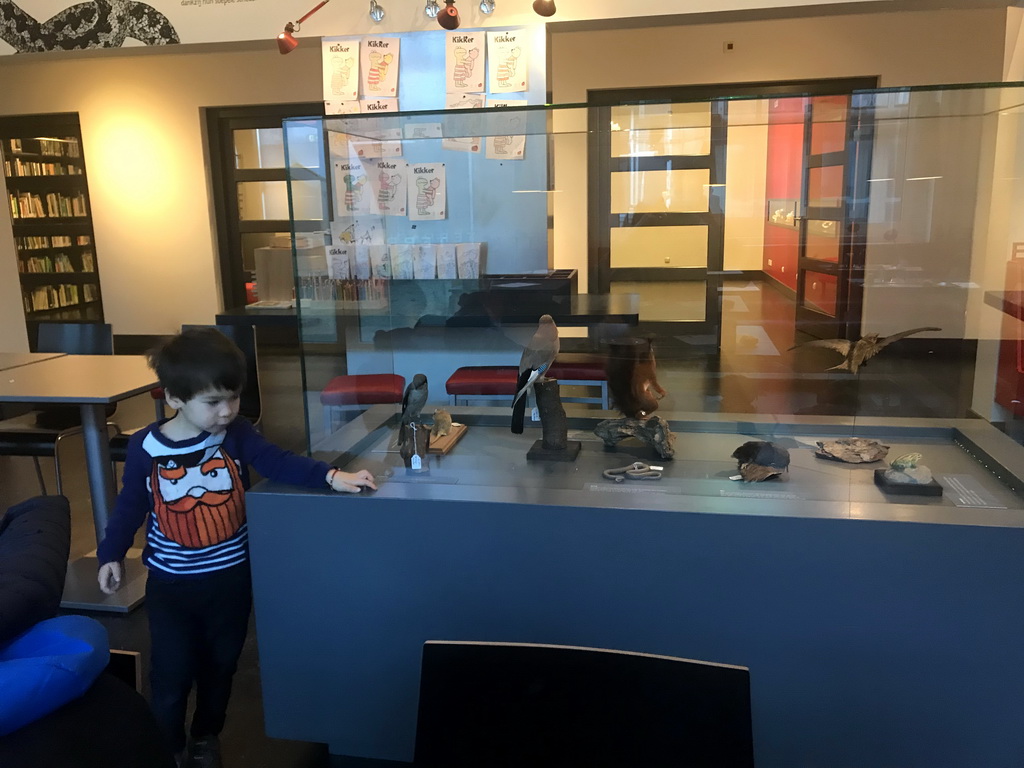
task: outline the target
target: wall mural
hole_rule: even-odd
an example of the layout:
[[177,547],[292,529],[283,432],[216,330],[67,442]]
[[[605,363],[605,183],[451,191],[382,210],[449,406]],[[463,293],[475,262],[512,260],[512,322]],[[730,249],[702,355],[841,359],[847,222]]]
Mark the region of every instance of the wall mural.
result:
[[180,43],[177,32],[166,16],[146,3],[129,0],[96,0],[71,5],[47,20],[40,22],[27,13],[12,0],[0,0],[0,39],[12,46],[17,53],[121,47],[127,37],[152,46]]

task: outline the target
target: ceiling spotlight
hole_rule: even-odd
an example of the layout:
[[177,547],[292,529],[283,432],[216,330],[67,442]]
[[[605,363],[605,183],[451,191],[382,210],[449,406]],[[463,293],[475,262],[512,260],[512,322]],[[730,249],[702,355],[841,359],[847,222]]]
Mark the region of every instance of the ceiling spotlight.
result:
[[424,10],[426,16],[431,19],[436,18],[440,10],[437,0],[428,0]]
[[381,22],[385,15],[385,10],[374,0],[370,0],[370,4],[369,17],[375,22]]
[[448,30],[453,30],[458,28],[461,22],[458,10],[455,7],[455,0],[445,0],[445,7],[441,9],[437,17],[438,22],[441,27]]
[[532,7],[536,14],[547,17],[553,16],[556,12],[554,0],[534,0]]
[[491,14],[495,10],[496,4],[496,0],[481,0],[479,7],[481,12],[487,15]]
[[299,42],[294,38],[293,34],[301,29],[301,24],[331,0],[322,0],[306,14],[296,21],[286,23],[284,30],[277,38],[280,54],[286,54],[295,49]]

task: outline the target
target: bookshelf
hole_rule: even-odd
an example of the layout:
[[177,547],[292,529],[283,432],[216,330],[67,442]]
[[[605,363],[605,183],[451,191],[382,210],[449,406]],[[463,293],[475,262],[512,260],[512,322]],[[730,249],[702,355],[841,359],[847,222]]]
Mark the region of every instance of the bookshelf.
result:
[[103,322],[103,311],[85,163],[83,158],[80,126],[76,113],[29,116],[0,117],[0,150],[6,187],[6,200],[11,217],[24,311],[33,338],[32,324],[42,321],[81,322]]

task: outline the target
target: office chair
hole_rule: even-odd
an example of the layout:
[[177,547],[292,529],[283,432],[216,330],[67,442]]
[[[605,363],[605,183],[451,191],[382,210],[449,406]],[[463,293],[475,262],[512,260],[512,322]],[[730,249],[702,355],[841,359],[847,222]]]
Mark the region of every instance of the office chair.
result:
[[[0,422],[0,455],[32,456],[41,492],[46,495],[45,481],[39,462],[39,457],[52,457],[55,465],[56,493],[62,495],[59,445],[62,440],[81,431],[79,410],[77,406],[55,405],[39,405],[29,412]],[[113,355],[112,325],[97,323],[38,323],[36,351],[57,353]],[[117,405],[111,404],[106,411],[107,418],[113,415]],[[116,429],[116,425],[109,421],[107,426]]]
[[418,768],[564,768],[571,765],[592,768],[682,768],[754,768],[749,671],[744,667],[614,650],[519,643],[427,641],[423,648],[414,765]]

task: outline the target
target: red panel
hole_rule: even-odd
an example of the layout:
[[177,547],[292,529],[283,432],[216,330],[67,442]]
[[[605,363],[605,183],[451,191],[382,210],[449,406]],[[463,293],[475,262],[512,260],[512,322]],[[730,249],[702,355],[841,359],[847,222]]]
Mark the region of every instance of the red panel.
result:
[[[766,199],[800,199],[804,133],[803,118],[806,102],[804,98],[773,99],[769,104],[766,189]],[[763,270],[784,285],[796,290],[797,266],[799,239],[797,230],[770,225],[766,222]]]
[[[997,372],[995,400],[998,404],[1012,411],[1015,416],[1024,416],[1024,322],[1006,313],[1004,308]],[[1024,290],[1024,258],[1012,258],[1007,262],[1004,289],[1009,294]]]
[[836,276],[807,270],[805,274],[804,306],[824,313],[831,317],[835,317],[837,309],[837,291],[838,281]]

